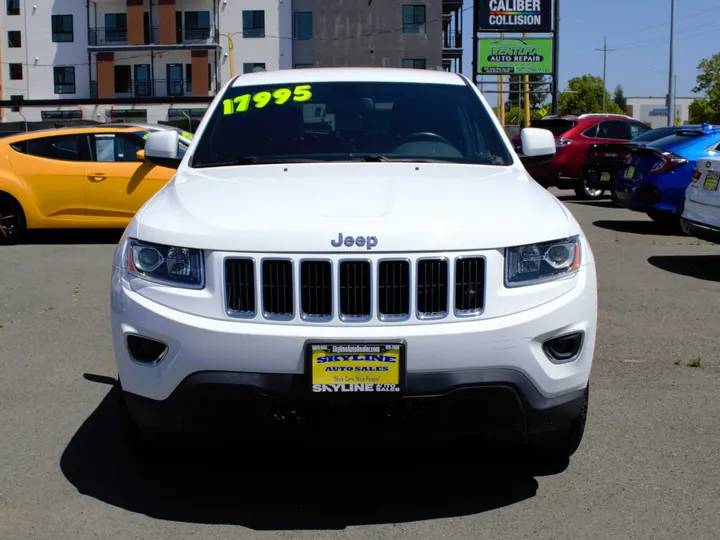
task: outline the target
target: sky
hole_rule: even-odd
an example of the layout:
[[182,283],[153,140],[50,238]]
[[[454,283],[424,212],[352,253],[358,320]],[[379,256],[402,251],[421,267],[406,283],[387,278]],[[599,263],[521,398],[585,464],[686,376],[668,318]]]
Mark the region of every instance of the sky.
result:
[[[664,97],[668,90],[669,46],[671,0],[560,0],[560,53],[559,68],[560,90],[566,90],[568,79],[586,74],[603,77],[603,53],[593,49],[603,49],[603,37],[607,35],[607,48],[616,50],[607,53],[607,88],[611,93],[617,85],[622,84],[626,97]],[[677,76],[677,97],[696,97],[691,91],[696,82],[697,66],[701,60],[720,52],[720,2],[716,0],[675,0],[675,24],[674,69]],[[472,76],[472,0],[466,0],[463,15],[463,73]],[[492,103],[496,102],[492,93],[486,97]]]

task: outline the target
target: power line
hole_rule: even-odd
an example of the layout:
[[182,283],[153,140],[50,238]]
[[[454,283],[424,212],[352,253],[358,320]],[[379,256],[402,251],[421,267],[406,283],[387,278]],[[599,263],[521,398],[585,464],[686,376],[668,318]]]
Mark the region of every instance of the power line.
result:
[[615,51],[615,49],[607,49],[607,36],[605,36],[603,49],[594,49],[597,51],[603,51],[603,82],[602,105],[602,113],[605,113],[606,107],[606,75],[607,53],[610,52]]

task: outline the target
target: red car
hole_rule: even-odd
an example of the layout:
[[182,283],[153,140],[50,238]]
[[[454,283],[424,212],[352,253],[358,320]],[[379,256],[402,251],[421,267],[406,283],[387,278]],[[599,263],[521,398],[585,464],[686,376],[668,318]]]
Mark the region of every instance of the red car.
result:
[[[531,122],[531,126],[550,130],[554,134],[556,142],[556,154],[551,162],[535,166],[528,166],[528,171],[537,182],[547,188],[553,186],[563,189],[573,189],[579,198],[588,199],[596,199],[604,196],[604,190],[588,188],[583,177],[583,163],[592,144],[603,143],[614,143],[628,141],[651,129],[645,124],[628,116],[603,114],[587,114],[578,116],[567,116],[549,117]],[[517,151],[520,144],[520,136],[511,139]]]

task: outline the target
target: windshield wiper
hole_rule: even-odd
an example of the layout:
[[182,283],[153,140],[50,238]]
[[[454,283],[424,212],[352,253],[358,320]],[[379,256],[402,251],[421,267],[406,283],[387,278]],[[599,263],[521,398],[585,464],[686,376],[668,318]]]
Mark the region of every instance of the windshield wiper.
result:
[[355,157],[350,158],[351,161],[372,162],[408,162],[431,163],[456,163],[450,159],[435,158],[415,157],[387,156],[383,155],[367,155],[369,156]]
[[318,159],[296,158],[259,157],[253,156],[243,156],[232,160],[221,162],[210,162],[197,164],[193,164],[193,168],[206,168],[213,167],[234,166],[258,164],[269,164],[292,163],[305,163],[323,161]]

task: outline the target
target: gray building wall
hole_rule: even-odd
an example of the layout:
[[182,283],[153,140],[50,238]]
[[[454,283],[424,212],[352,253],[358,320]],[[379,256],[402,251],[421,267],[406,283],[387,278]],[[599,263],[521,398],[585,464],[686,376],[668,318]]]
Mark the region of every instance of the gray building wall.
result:
[[[424,59],[428,68],[442,67],[442,0],[293,0],[293,11],[313,11],[313,39],[308,41],[293,40],[293,61],[295,65],[312,63],[315,67],[362,66],[402,67],[402,59]],[[407,4],[426,5],[425,33],[403,33],[402,6]]]

